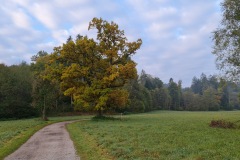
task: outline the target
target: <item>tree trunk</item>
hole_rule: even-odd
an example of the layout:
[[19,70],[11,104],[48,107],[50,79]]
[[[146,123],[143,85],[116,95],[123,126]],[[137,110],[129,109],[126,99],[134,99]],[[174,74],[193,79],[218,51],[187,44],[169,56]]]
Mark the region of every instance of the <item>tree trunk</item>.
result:
[[102,111],[100,108],[98,111],[98,116],[101,117],[103,116]]
[[45,121],[49,120],[48,119],[46,116],[46,108],[45,95],[44,97],[44,104],[42,114],[42,119]]
[[56,108],[58,112],[58,100],[56,100]]
[[75,108],[73,106],[73,95],[71,95],[71,109]]

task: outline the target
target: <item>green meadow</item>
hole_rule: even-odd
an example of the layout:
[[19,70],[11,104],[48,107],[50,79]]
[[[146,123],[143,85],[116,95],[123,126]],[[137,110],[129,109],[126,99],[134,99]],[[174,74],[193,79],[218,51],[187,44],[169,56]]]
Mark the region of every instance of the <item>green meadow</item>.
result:
[[120,116],[116,116],[114,120],[90,120],[91,116],[60,117],[50,118],[48,122],[35,119],[4,121],[0,121],[0,160],[15,150],[37,131],[43,127],[52,123],[69,120],[83,120],[71,124],[67,127],[81,160],[103,160],[116,159],[121,160],[130,159],[149,160],[160,159],[176,160],[174,159],[195,160],[216,160],[223,159],[228,160],[240,159],[240,154],[239,150],[240,142],[240,128],[233,129],[211,128],[209,124],[211,120],[217,120],[222,119],[233,122],[240,126],[240,111],[206,112],[186,112],[164,111],[158,111],[149,113],[130,115],[124,115],[121,120]]
[[114,120],[82,121],[68,125],[69,132],[79,154],[83,160],[116,159],[120,160],[131,159],[147,160],[162,159],[174,160],[179,159],[190,160],[194,159],[199,160],[218,160],[223,159],[228,160],[240,159],[240,154],[239,150],[240,142],[240,129],[231,129],[213,128],[209,127],[210,120],[214,120],[223,119],[228,121],[235,122],[239,127],[240,111],[220,112],[185,112],[163,111],[158,111],[149,113],[123,116],[122,120],[118,119]]

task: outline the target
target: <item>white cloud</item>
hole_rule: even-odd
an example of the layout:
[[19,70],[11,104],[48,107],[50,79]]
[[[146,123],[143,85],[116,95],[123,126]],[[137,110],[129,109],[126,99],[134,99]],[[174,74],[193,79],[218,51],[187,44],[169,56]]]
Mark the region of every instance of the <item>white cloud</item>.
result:
[[88,28],[89,23],[84,23],[86,22],[74,25],[71,29],[70,27],[70,31],[69,29],[71,35],[83,34],[87,34]]
[[145,18],[150,21],[152,20],[155,21],[163,18],[164,19],[169,16],[176,15],[178,13],[177,9],[171,6],[167,7],[165,7],[159,8],[155,10],[150,10],[147,12],[146,12],[143,14],[144,18]]
[[30,5],[32,6],[28,6],[28,8],[32,15],[37,18],[40,22],[44,24],[44,26],[50,29],[56,29],[56,28],[58,24],[58,20],[59,20],[54,14],[54,8],[49,5],[50,4],[44,3],[34,3],[32,4]]
[[88,4],[86,3],[90,1],[87,0],[54,0],[54,3],[52,3],[58,6],[66,8],[67,7],[68,8],[69,7],[70,8],[80,6],[86,4]]
[[[58,46],[56,45],[59,45],[54,42],[46,42],[44,43],[40,43],[36,45],[36,49],[38,49],[36,51],[44,50],[45,51],[49,53],[52,53],[54,47]],[[27,54],[33,56],[32,52],[31,54]],[[38,52],[34,53],[36,54]]]
[[40,50],[44,50],[51,52],[53,47],[65,42],[70,34],[74,38],[77,34],[86,35],[92,38],[96,37],[96,30],[88,31],[88,23],[94,17],[101,17],[109,21],[114,21],[119,24],[120,29],[123,29],[129,41],[134,41],[140,38],[144,41],[141,48],[133,58],[138,64],[138,70],[144,69],[146,72],[158,77],[167,83],[172,76],[175,80],[182,79],[185,86],[189,86],[193,75],[197,76],[203,72],[207,74],[212,74],[215,70],[214,57],[211,53],[211,32],[219,25],[220,13],[219,0],[209,1],[205,1],[197,0],[193,1],[189,0],[174,1],[160,0],[128,0],[122,1],[100,0],[54,0],[50,1],[42,0],[3,0],[0,10],[0,16],[5,18],[0,18],[0,61],[9,64],[20,62],[23,60],[30,61],[30,57],[35,54]]
[[174,25],[172,22],[164,22],[166,23],[162,22],[157,23],[153,22],[155,23],[150,24],[148,28],[146,29],[146,33],[150,35],[152,40],[162,39],[170,37],[172,33],[170,31]]
[[68,30],[56,30],[52,32],[52,36],[57,42],[61,44],[62,43],[66,42],[67,38],[70,36]]
[[30,28],[30,22],[29,17],[25,14],[23,10],[19,9],[15,11],[11,11],[10,14],[13,21],[15,25],[21,28],[25,28],[26,29]]

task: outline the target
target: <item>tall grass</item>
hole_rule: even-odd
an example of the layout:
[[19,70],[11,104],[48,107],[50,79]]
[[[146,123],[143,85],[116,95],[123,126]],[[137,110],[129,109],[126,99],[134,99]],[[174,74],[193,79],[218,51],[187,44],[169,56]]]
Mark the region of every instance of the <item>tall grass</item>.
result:
[[93,121],[83,121],[68,125],[68,129],[76,147],[82,159],[117,159],[121,160],[128,159],[152,159],[167,159],[171,160],[180,159],[214,159],[240,159],[240,154],[239,150],[240,142],[240,129],[231,129],[213,128],[209,127],[210,121],[214,119],[223,119],[234,122],[240,120],[240,111],[228,112],[179,112],[161,111],[144,114],[125,116],[121,122],[121,120]]

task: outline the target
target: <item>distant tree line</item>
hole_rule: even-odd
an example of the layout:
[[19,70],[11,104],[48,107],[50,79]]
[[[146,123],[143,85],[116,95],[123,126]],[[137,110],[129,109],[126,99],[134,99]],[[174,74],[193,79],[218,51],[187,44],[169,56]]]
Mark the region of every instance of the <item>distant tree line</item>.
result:
[[30,67],[27,63],[23,63],[19,65],[17,65],[7,66],[3,64],[0,64],[0,118],[21,118],[31,116],[35,116],[36,114],[36,110],[31,106],[32,98],[32,82],[33,78],[31,75]]
[[[191,86],[187,88],[182,88],[182,81],[175,82],[172,77],[166,85],[159,78],[151,76],[144,71],[142,71],[138,77],[129,81],[123,88],[129,92],[129,99],[125,107],[117,108],[113,108],[110,112],[133,113],[147,112],[155,110],[176,110],[180,111],[184,110],[189,111],[210,111],[227,110],[240,109],[239,97],[240,85],[232,82],[227,81],[216,76],[207,76],[203,73],[199,78],[193,77]],[[38,116],[45,112],[49,114],[55,114],[74,111],[74,105],[72,101],[72,97],[66,96],[62,92],[58,83],[53,83],[47,80],[44,80],[39,77],[39,71],[44,70],[44,63],[33,63],[30,65],[24,62],[18,65],[7,66],[3,64],[0,64],[0,118],[21,118]],[[47,56],[47,53],[41,50],[37,55],[32,58],[33,62],[38,58]],[[85,111],[90,111],[86,109]]]
[[214,75],[206,76],[205,74],[201,74],[200,78],[194,77],[192,81],[191,87],[182,88],[182,81],[175,82],[171,77],[168,84],[164,84],[159,78],[155,78],[150,75],[145,73],[143,70],[138,79],[133,81],[128,87],[130,94],[130,100],[129,111],[138,112],[138,111],[143,112],[154,110],[176,110],[180,111],[184,110],[189,111],[210,111],[227,110],[240,109],[239,98],[239,91],[240,87],[239,84],[233,83],[220,78]]
[[58,86],[43,82],[36,75],[36,71],[37,65],[33,63],[30,65],[25,62],[20,63],[22,64],[16,65],[7,66],[3,64],[0,64],[0,119],[12,118],[17,119],[15,118],[20,118],[35,117],[41,115],[43,110],[43,106],[47,106],[47,110],[49,114],[54,113],[52,114],[69,111],[73,111],[73,107],[71,105],[70,98],[63,95],[59,92]]

